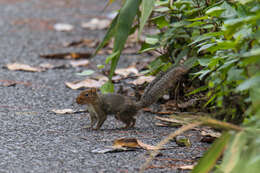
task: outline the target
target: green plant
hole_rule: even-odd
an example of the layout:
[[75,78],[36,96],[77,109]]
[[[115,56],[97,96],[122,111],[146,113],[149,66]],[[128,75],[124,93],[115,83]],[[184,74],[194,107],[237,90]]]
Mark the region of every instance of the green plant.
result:
[[[141,0],[127,0],[112,23],[103,41],[99,46],[97,51],[101,49],[111,38],[115,39],[113,52],[108,58],[108,62],[111,62],[110,80],[113,74],[126,40],[129,35],[139,27],[139,36],[145,23],[149,21],[159,32],[153,35],[147,35],[144,44],[139,52],[156,51],[162,53],[149,66],[150,74],[154,74],[171,66],[183,62],[192,65],[193,77],[193,81],[200,80],[205,84],[190,94],[202,91],[207,91],[208,101],[204,106],[210,109],[216,117],[239,124],[243,122],[244,130],[239,132],[230,131],[224,134],[222,138],[223,142],[215,142],[214,147],[220,147],[221,154],[224,148],[227,148],[222,163],[214,168],[216,172],[255,172],[260,169],[260,150],[260,69],[260,3],[256,0],[238,0],[234,1],[214,0]],[[215,162],[207,163],[202,160],[192,172],[208,172],[214,167]],[[108,90],[113,86],[110,82],[105,85],[104,89]],[[213,155],[212,159],[216,161],[220,155]],[[138,23],[133,26],[134,19],[138,19]],[[206,153],[215,152],[213,148]],[[226,145],[222,145],[224,141]]]

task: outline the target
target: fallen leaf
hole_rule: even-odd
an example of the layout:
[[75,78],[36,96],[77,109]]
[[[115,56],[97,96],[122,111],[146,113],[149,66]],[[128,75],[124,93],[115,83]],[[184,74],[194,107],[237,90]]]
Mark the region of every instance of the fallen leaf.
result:
[[72,109],[55,109],[51,110],[51,111],[57,114],[70,114],[76,112]]
[[134,74],[136,75],[140,73],[138,71],[134,66],[130,66],[126,68],[117,69],[115,70],[115,74],[121,75],[125,77],[126,77],[133,73]]
[[36,72],[40,72],[45,71],[41,68],[37,67],[33,67],[29,65],[25,64],[17,63],[13,63],[11,64],[7,64],[6,66],[9,70],[16,71],[21,71]]
[[145,83],[146,82],[150,83],[150,82],[154,80],[155,77],[153,76],[141,76],[136,79],[132,81],[128,82],[128,83],[136,85],[141,85]]
[[99,80],[99,81],[92,79],[86,79],[82,81],[70,82],[65,82],[66,86],[72,89],[88,88],[99,88],[106,82],[102,80]]
[[57,23],[55,24],[54,24],[53,28],[57,31],[72,31],[74,28],[74,26],[69,24],[63,23]]
[[107,19],[102,19],[95,18],[91,19],[89,22],[85,22],[81,24],[82,27],[87,29],[94,30],[100,30],[108,28],[108,25],[109,27],[111,21]]
[[169,123],[164,123],[166,122],[162,123],[155,123],[156,126],[161,127],[170,127],[172,125]]
[[14,86],[18,83],[16,81],[6,80],[0,80],[0,86],[8,87],[10,86]]
[[202,137],[200,141],[203,142],[209,143],[213,143],[215,140],[221,136],[221,133],[216,131],[215,130],[210,128],[205,127],[201,129],[201,133]]
[[75,46],[79,47],[80,46],[86,46],[90,48],[94,48],[98,45],[99,41],[98,40],[90,39],[84,39],[77,41],[73,41],[69,43],[64,43],[63,46],[66,47],[71,47]]
[[176,144],[180,145],[178,146],[186,147],[190,147],[191,145],[191,143],[188,137],[184,136],[176,136],[175,139]]
[[218,138],[221,136],[221,133],[214,130],[210,128],[203,128],[201,132],[201,135],[205,136],[209,136],[213,137]]
[[66,114],[79,113],[86,112],[86,110],[80,110],[66,109],[55,109],[51,110],[51,111],[57,114]]
[[179,108],[184,108],[182,109],[190,107],[195,106],[198,100],[197,98],[193,98],[195,99],[191,99],[186,102],[179,104],[177,104]]
[[75,59],[84,58],[88,58],[93,54],[89,53],[75,53],[71,52],[73,53],[66,53],[50,54],[44,54],[40,55],[40,57],[50,59]]
[[192,170],[195,166],[197,164],[192,164],[194,165],[184,165],[178,166],[178,169],[187,170]]
[[84,76],[90,75],[94,73],[95,73],[95,71],[90,69],[88,70],[84,70],[84,71],[80,73],[76,73],[77,75]]
[[117,148],[124,147],[136,148],[140,148],[139,143],[138,145],[137,139],[133,138],[122,138],[114,140],[114,142],[113,146]]
[[111,153],[119,152],[128,151],[135,151],[135,149],[133,148],[120,148],[108,147],[104,147],[106,148],[101,148],[95,149],[90,152],[100,154]]
[[123,77],[119,75],[115,75],[112,77],[112,81],[118,83],[116,82],[120,82],[123,78]]
[[56,64],[44,63],[42,64],[41,64],[38,66],[46,70],[49,69],[66,68],[70,67],[66,64],[61,63],[63,64]]
[[107,82],[109,80],[107,76],[102,75],[98,74],[96,74],[91,77],[92,78],[98,80],[98,81],[102,81]]
[[71,62],[70,60],[70,65],[73,67],[87,66],[89,63],[89,61],[87,60],[72,60]]
[[146,144],[142,142],[141,141],[134,138],[122,138],[114,140],[114,142],[113,147],[118,148],[123,148],[125,147],[130,148],[142,148],[146,150],[153,150],[158,149],[158,147]]

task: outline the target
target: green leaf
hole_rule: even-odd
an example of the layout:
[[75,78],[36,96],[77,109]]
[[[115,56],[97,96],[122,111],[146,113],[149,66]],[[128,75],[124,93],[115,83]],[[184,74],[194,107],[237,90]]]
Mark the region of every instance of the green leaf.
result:
[[209,64],[211,59],[209,58],[201,58],[199,59],[198,60],[199,64],[202,66],[208,66],[208,64]]
[[218,171],[226,173],[230,173],[238,163],[240,159],[241,155],[246,144],[247,140],[245,132],[240,132],[238,133],[232,137],[230,142],[226,151],[221,165]]
[[198,53],[204,50],[206,50],[211,47],[215,45],[215,43],[212,43],[204,45],[201,47],[200,48],[198,51]]
[[217,96],[216,94],[214,95],[209,99],[207,103],[203,105],[204,108],[212,102]]
[[237,68],[233,67],[228,71],[228,74],[227,81],[236,81],[243,80],[245,78],[242,74],[244,70],[240,69],[235,69]]
[[182,21],[172,23],[171,25],[172,27],[176,27],[176,28],[185,26],[189,24],[190,24],[190,22],[182,20]]
[[194,90],[187,94],[185,95],[187,96],[195,94],[199,92],[204,91],[208,89],[208,86],[204,85],[206,86],[202,86],[196,89],[194,89]]
[[106,58],[105,63],[107,64],[119,55],[119,51],[115,52],[114,52]]
[[145,43],[152,45],[156,45],[154,44],[158,43],[159,39],[157,35],[153,36],[147,36],[145,39]]
[[192,42],[189,44],[187,45],[190,46],[194,44],[202,41],[207,40],[213,37],[209,36],[206,36],[202,35],[202,36],[195,37],[197,38]]
[[242,4],[244,4],[248,3],[252,1],[255,1],[253,0],[236,0],[238,1]]
[[256,49],[252,49],[248,52],[243,54],[242,57],[249,57],[258,56],[256,57],[260,58],[260,48],[254,48]]
[[210,74],[211,70],[206,70],[208,69],[204,70],[200,70],[200,71],[193,74],[197,75],[200,75],[199,78],[201,81],[205,75],[206,76],[209,72]]
[[134,19],[137,14],[139,6],[141,2],[141,0],[126,0],[118,15],[118,20],[116,25],[116,29],[114,46],[113,53],[118,52],[120,53],[112,59],[112,63],[111,64],[109,78],[111,80],[115,70],[122,51],[124,47],[126,41],[130,32]]
[[103,69],[105,66],[102,64],[98,64],[97,67],[99,69]]
[[221,17],[225,18],[229,18],[229,19],[233,18],[237,16],[237,11],[231,6],[226,2],[224,1],[222,5],[220,7],[224,9],[225,9],[225,11],[221,13]]
[[159,29],[163,29],[162,28],[169,25],[169,23],[166,19],[165,16],[159,16],[152,19],[154,22],[155,22]]
[[93,74],[95,71],[91,70],[84,70],[84,71],[80,73],[75,73],[80,76],[85,76]]
[[140,38],[140,36],[145,24],[149,17],[154,7],[155,1],[156,0],[142,0],[141,9],[140,27],[139,28],[138,38]]
[[222,154],[225,148],[227,143],[229,140],[231,136],[228,132],[224,132],[219,139],[216,140],[210,148],[204,155],[200,160],[199,162],[192,171],[192,173],[206,173],[210,172],[210,171],[215,165],[217,161]]
[[216,17],[220,16],[220,14],[224,11],[226,10],[220,7],[216,6],[212,8],[210,8],[210,9],[206,11],[206,14],[210,16],[216,16]]
[[114,86],[112,82],[110,81],[107,82],[103,85],[102,85],[100,89],[103,94],[108,93],[113,93],[114,91]]
[[208,19],[210,18],[206,15],[201,17],[190,19],[187,20],[189,21],[196,21],[201,20]]
[[185,27],[189,27],[187,28],[191,27],[200,26],[205,24],[207,22],[197,21],[195,22],[194,22],[190,24],[185,26]]
[[145,43],[142,43],[141,50],[140,48],[139,53],[142,53],[150,50],[154,50],[154,49],[158,48],[158,46]]
[[257,73],[257,74],[250,78],[245,81],[239,85],[236,89],[237,91],[241,91],[245,90],[258,86],[260,86],[260,73]]
[[220,49],[232,49],[236,47],[236,43],[237,42],[233,41],[225,40],[227,41],[222,41],[217,43],[217,48]]
[[164,13],[171,10],[167,7],[159,7],[161,8],[157,8],[152,11]]
[[115,34],[116,32],[116,26],[118,18],[118,14],[112,21],[108,30],[105,36],[102,41],[98,46],[94,54],[92,55],[95,56],[98,52],[98,51],[104,47],[110,40]]

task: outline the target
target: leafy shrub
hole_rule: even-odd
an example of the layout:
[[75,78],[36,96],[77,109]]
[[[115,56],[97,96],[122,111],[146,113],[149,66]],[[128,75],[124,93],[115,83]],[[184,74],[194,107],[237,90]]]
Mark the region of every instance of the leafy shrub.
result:
[[[243,123],[244,130],[236,133],[231,131],[223,134],[219,141],[215,143],[210,151],[206,154],[205,158],[217,148],[227,148],[221,165],[217,167],[216,172],[258,172],[260,163],[260,129],[260,31],[259,27],[260,21],[260,5],[259,1],[253,0],[239,0],[235,1],[213,0],[179,0],[175,1],[171,0],[128,0],[124,2],[117,16],[113,21],[103,41],[98,48],[97,51],[103,47],[111,38],[115,38],[113,53],[108,57],[111,62],[110,80],[113,74],[126,40],[129,35],[137,28],[139,28],[139,35],[148,19],[160,31],[156,34],[146,36],[145,42],[142,46],[140,53],[158,49],[162,54],[154,60],[150,65],[150,72],[155,73],[161,70],[165,70],[172,65],[176,65],[182,62],[196,62],[192,64],[194,80],[202,80],[205,84],[190,94],[207,90],[208,102],[204,105],[211,108],[217,112],[216,116],[235,123]],[[209,172],[213,165],[202,160],[192,172]],[[134,19],[140,20],[136,26],[132,26]],[[217,159],[220,155],[213,155],[213,161]],[[104,88],[109,88],[112,83],[107,83]]]

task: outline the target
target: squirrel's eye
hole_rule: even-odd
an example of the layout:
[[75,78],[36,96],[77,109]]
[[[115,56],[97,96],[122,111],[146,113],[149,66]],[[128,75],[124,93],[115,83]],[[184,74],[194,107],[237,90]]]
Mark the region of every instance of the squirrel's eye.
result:
[[90,95],[88,94],[88,93],[84,95],[86,96]]

